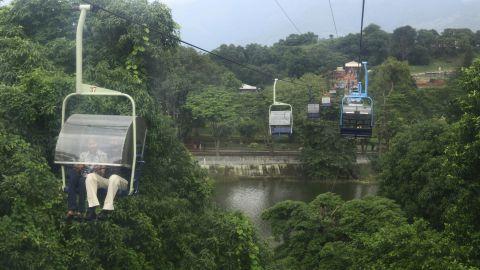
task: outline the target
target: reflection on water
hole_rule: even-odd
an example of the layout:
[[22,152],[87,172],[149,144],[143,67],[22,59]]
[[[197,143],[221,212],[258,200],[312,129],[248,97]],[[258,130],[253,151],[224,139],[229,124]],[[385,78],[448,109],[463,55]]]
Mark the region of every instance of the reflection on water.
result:
[[288,200],[296,200],[309,202],[321,193],[330,192],[338,194],[345,200],[349,200],[357,198],[361,198],[367,195],[376,195],[378,187],[374,184],[365,184],[349,182],[347,183],[334,183],[295,181],[247,179],[243,179],[236,181],[220,181],[215,184],[215,192],[214,196],[217,204],[229,210],[238,210],[242,212],[252,220],[259,230],[262,236],[267,237],[271,235],[269,226],[261,218],[261,213],[266,209],[281,201]]

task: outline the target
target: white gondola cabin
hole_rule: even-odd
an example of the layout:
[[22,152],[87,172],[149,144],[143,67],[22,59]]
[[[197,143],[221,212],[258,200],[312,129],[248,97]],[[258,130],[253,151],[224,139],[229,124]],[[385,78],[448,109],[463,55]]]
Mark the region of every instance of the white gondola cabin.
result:
[[322,107],[330,107],[331,105],[331,100],[329,96],[323,96],[322,99]]
[[273,90],[273,103],[269,107],[269,132],[271,136],[277,136],[286,135],[291,136],[293,132],[293,107],[289,104],[276,101],[276,84],[279,79],[275,79]]
[[320,104],[316,103],[311,103],[307,104],[307,118],[310,119],[316,119],[320,118]]

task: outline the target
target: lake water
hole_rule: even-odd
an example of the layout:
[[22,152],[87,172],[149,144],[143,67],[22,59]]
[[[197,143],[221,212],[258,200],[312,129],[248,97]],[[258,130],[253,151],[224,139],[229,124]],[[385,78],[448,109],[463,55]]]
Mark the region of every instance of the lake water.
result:
[[346,200],[361,198],[367,195],[376,195],[378,188],[376,184],[366,184],[354,182],[311,182],[299,180],[294,181],[290,180],[264,179],[243,179],[234,181],[218,181],[215,183],[214,198],[217,204],[222,207],[229,210],[237,210],[242,212],[251,219],[263,237],[266,239],[271,236],[270,226],[261,219],[262,212],[266,209],[281,201],[288,200],[295,200],[309,202],[321,193],[330,192],[336,193]]

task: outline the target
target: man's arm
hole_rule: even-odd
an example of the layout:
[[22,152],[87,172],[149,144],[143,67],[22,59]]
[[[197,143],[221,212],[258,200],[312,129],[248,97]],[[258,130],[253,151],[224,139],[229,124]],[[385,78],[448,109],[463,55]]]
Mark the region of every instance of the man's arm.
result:
[[[106,173],[106,166],[102,165],[98,165],[100,166],[95,166],[94,170],[95,170],[96,173],[104,177]],[[99,163],[106,163],[108,162],[106,153],[102,152],[103,151],[98,151],[99,159]]]
[[86,165],[80,164],[76,164],[75,163],[74,168],[77,172],[80,172],[85,166]]
[[[74,164],[74,169],[78,171],[79,172],[85,168],[85,165],[83,164],[76,164],[75,166]],[[81,154],[80,152],[80,156],[78,161],[80,162],[84,162],[86,158],[86,154],[87,154],[86,152],[82,152]]]
[[107,154],[101,151],[99,151],[99,162],[102,163],[108,163]]

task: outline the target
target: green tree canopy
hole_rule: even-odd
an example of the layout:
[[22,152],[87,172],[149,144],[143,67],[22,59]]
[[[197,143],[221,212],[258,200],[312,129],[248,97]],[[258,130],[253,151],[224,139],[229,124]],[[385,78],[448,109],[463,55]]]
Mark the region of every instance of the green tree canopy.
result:
[[309,203],[286,201],[277,204],[263,213],[262,217],[270,222],[274,236],[282,241],[275,249],[276,262],[275,267],[282,269],[418,269],[426,268],[431,269],[462,269],[462,264],[456,260],[462,256],[455,252],[455,245],[445,236],[429,228],[428,223],[423,220],[419,220],[412,224],[408,224],[400,207],[391,200],[380,197],[368,197],[364,199],[345,202],[337,195],[325,192]]
[[480,229],[478,222],[480,212],[477,195],[480,189],[478,178],[480,174],[479,141],[479,127],[478,120],[480,113],[479,96],[480,60],[476,59],[471,67],[462,70],[457,82],[459,87],[468,93],[459,100],[460,117],[449,126],[441,121],[419,124],[407,129],[396,136],[391,150],[384,156],[382,172],[380,176],[381,182],[381,189],[386,195],[399,201],[410,216],[421,216],[427,219],[436,227],[442,229],[444,234],[458,245],[453,250],[460,253],[463,261],[478,265],[480,256],[479,250],[474,247],[480,238]]
[[[116,210],[108,221],[101,223],[82,223],[66,225],[64,221],[65,197],[61,190],[58,168],[49,166],[60,122],[59,111],[62,99],[67,92],[73,91],[73,40],[74,28],[71,23],[78,18],[78,13],[72,13],[70,7],[75,1],[26,1],[18,0],[0,8],[0,44],[4,44],[0,53],[0,108],[0,165],[2,172],[0,179],[0,269],[108,269],[115,268],[142,269],[258,269],[267,264],[268,254],[256,236],[252,226],[244,216],[238,213],[226,213],[214,207],[210,202],[211,186],[205,172],[198,167],[184,147],[176,138],[171,119],[163,115],[162,109],[151,94],[157,85],[152,78],[161,77],[156,60],[161,63],[167,50],[176,46],[175,39],[169,39],[100,12],[88,14],[86,25],[84,79],[89,83],[121,91],[133,96],[137,104],[137,113],[146,119],[149,129],[147,138],[146,163],[140,182],[140,196],[116,199]],[[99,1],[100,5],[136,18],[141,17],[146,23],[165,30],[165,34],[176,35],[176,29],[170,13],[164,4],[136,1]],[[72,110],[76,112],[125,114],[130,110],[128,103],[114,99],[87,99],[73,101]],[[237,83],[230,75],[220,79],[228,86]]]
[[354,178],[354,166],[356,161],[355,144],[350,140],[340,137],[337,125],[333,122],[322,120],[324,121],[305,121],[300,126],[300,140],[303,146],[301,154],[301,158],[305,173],[307,177],[314,179],[332,180],[340,178]]
[[447,134],[447,124],[442,121],[434,121],[430,120],[427,122],[422,122],[414,125],[404,131],[397,134],[392,141],[389,151],[382,156],[381,165],[382,171],[379,177],[380,183],[380,193],[385,196],[393,199],[400,204],[409,217],[412,218],[417,216],[424,217],[436,226],[442,226],[441,216],[446,207],[452,192],[451,187],[448,182],[440,181],[441,167],[444,161],[443,156],[446,144],[449,142]]
[[215,146],[218,154],[220,144],[220,140],[228,137],[234,129],[235,121],[237,116],[236,111],[236,105],[234,101],[234,94],[227,90],[219,87],[211,86],[199,93],[194,93],[188,96],[186,106],[191,112],[194,120],[201,119],[209,123],[212,130],[212,134],[216,141]]
[[425,118],[427,110],[426,101],[422,92],[417,91],[413,78],[411,77],[409,68],[407,63],[398,61],[393,58],[389,58],[381,65],[374,69],[371,82],[371,93],[375,101],[376,129],[381,147],[381,151],[388,149],[391,138],[406,125]]
[[394,30],[392,36],[392,52],[398,59],[403,61],[407,60],[410,53],[414,50],[415,42],[417,37],[417,33],[415,29],[408,25],[406,26],[400,27]]
[[390,41],[390,35],[381,29],[379,25],[371,24],[364,28],[364,42],[362,55],[368,60],[369,64],[373,65],[377,65],[382,63],[389,55]]

